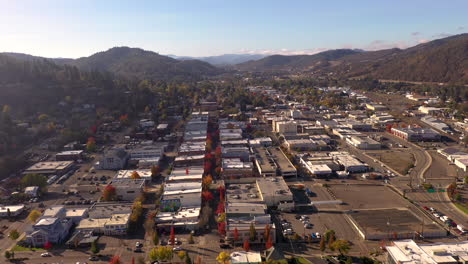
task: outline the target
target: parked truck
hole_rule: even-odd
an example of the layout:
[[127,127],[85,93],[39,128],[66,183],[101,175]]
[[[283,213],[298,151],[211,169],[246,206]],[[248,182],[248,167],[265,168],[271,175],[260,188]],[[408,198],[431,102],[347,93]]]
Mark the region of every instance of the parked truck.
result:
[[457,228],[461,233],[462,231],[462,234],[466,233],[467,231],[463,225],[458,224],[457,227]]

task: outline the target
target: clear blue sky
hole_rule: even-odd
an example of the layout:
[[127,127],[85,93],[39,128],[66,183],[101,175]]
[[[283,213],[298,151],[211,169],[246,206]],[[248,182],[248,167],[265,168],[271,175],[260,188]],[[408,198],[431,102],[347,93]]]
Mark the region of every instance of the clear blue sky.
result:
[[333,48],[350,48],[375,49],[411,46],[425,41],[450,35],[468,32],[468,0],[361,0],[324,0],[320,1],[310,0],[299,1],[287,0],[280,1],[240,0],[188,0],[184,1],[170,0],[166,1],[70,0],[0,0],[0,52],[19,52],[48,57],[75,57],[85,56],[117,46],[139,47],[165,54],[192,56],[218,55],[228,53],[281,53],[285,54],[310,53]]

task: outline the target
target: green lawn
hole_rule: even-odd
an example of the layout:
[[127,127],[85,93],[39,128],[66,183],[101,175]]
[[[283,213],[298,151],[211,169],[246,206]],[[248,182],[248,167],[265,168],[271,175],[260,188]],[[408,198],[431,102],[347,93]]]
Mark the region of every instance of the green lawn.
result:
[[306,259],[302,257],[298,257],[297,259],[296,257],[296,262],[302,264],[312,264],[311,262]]
[[467,207],[462,204],[458,203],[454,203],[456,207],[457,207],[461,210],[466,214],[468,214],[468,207]]
[[45,249],[42,248],[33,248],[25,247],[17,245],[15,245],[12,249],[12,251],[41,251]]

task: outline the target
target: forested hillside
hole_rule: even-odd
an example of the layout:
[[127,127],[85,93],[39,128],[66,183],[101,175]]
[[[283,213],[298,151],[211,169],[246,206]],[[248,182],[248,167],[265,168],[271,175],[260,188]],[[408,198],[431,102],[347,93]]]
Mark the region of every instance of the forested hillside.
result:
[[305,73],[326,75],[331,74],[339,77],[352,78],[363,78],[368,77],[379,79],[407,81],[436,82],[468,83],[468,33],[431,41],[406,49],[393,49],[363,52],[346,50],[332,50],[313,55],[287,56],[273,55],[257,61],[252,61],[237,65],[238,70],[249,71],[283,71],[295,73]]

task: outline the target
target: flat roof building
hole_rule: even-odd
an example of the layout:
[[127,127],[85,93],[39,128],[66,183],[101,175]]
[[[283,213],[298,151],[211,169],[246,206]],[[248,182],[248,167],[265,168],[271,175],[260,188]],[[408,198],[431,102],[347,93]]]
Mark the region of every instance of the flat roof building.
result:
[[19,215],[24,211],[25,207],[26,206],[22,204],[20,205],[0,205],[0,217],[8,217],[9,215],[12,217],[18,216]]
[[352,173],[360,172],[364,172],[368,170],[369,169],[368,165],[360,161],[356,158],[350,154],[346,152],[330,152],[329,155],[334,158],[335,162],[336,161],[343,166],[346,171]]
[[67,151],[63,151],[56,154],[55,157],[56,161],[76,161],[80,159],[83,159],[83,150],[69,150]]
[[119,170],[114,178],[115,179],[131,179],[131,175],[135,172],[139,175],[141,179],[150,180],[151,180],[151,176],[152,174],[150,169],[138,169],[134,170]]
[[61,175],[69,171],[75,162],[71,161],[46,161],[44,162],[39,162],[26,169],[23,173],[23,175],[28,174],[34,174],[53,175],[51,174],[57,175]]
[[393,241],[392,246],[387,246],[386,250],[388,253],[387,257],[388,263],[395,264],[395,263],[408,264],[422,264],[424,263],[428,264],[457,263],[468,263],[468,241],[464,241],[449,243],[418,244],[413,240],[401,240],[399,241]]
[[234,203],[261,203],[263,202],[256,184],[247,183],[233,184],[231,183],[226,186],[226,201]]
[[256,184],[259,191],[260,196],[267,206],[277,206],[281,203],[290,203],[292,207],[294,206],[293,199],[293,195],[288,186],[282,177],[271,177],[267,178],[256,179]]
[[129,201],[133,201],[139,196],[143,193],[145,185],[146,180],[144,179],[119,178],[115,178],[109,182],[109,185],[111,185],[116,188],[116,193],[117,199],[122,200]]
[[225,180],[230,179],[236,179],[241,178],[252,177],[253,175],[253,165],[251,161],[244,162],[239,158],[223,158],[222,161],[222,167],[221,174],[222,176]]
[[192,155],[179,155],[175,158],[174,162],[174,166],[177,167],[187,167],[191,166],[195,167],[198,166],[202,166],[204,165],[205,155],[203,154],[196,154]]
[[268,148],[254,148],[255,158],[255,162],[260,175],[264,177],[273,176],[277,176],[292,177],[297,176],[297,171],[296,169],[282,151],[279,147],[272,147]]
[[204,172],[204,168],[201,166],[192,166],[188,167],[174,168],[171,173],[166,179],[166,182],[192,182],[190,181],[197,182],[201,182]]
[[376,150],[381,148],[381,144],[367,136],[362,135],[360,136],[353,136],[346,138],[346,143],[355,147],[359,149],[368,150]]
[[390,132],[394,135],[404,139],[408,141],[440,141],[441,137],[441,136],[438,132],[433,129],[429,128],[413,128],[415,127],[400,128],[392,127]]

